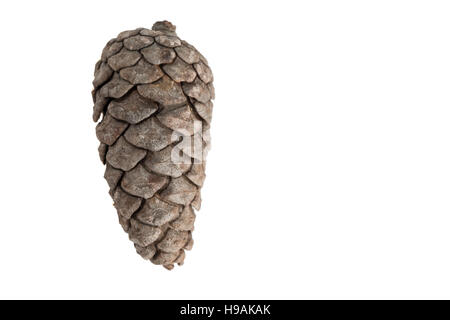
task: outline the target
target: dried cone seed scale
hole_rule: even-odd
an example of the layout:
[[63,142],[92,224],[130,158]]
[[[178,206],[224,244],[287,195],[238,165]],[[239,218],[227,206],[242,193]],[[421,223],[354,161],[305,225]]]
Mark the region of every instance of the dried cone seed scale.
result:
[[100,141],[99,155],[106,168],[104,176],[108,184],[121,225],[133,243],[138,254],[155,264],[162,265],[170,270],[176,264],[183,265],[186,250],[190,250],[193,244],[192,233],[196,216],[194,210],[199,210],[201,201],[200,191],[205,178],[205,160],[209,145],[209,133],[214,95],[213,77],[207,61],[192,45],[178,38],[174,25],[166,21],[154,23],[152,30],[142,28],[123,32],[107,43],[95,67],[93,96],[94,104],[93,120],[97,122],[102,117],[96,128],[97,137]]

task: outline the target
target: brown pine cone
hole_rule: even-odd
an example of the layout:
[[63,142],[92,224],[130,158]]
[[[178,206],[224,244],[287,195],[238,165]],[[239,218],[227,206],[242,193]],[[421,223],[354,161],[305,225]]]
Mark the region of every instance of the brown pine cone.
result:
[[205,158],[210,145],[209,132],[214,96],[213,77],[207,61],[192,45],[178,38],[175,32],[175,26],[166,21],[154,23],[152,30],[141,28],[120,33],[116,38],[109,41],[103,50],[100,61],[96,63],[93,95],[94,105],[93,119],[96,123],[102,114],[102,119],[95,129],[100,142],[99,151],[101,160],[106,166],[105,176],[119,217],[120,223],[141,256],[170,270],[176,263],[183,265],[186,250],[190,250],[193,244],[192,235],[195,217],[194,209],[199,210],[201,202],[200,190],[205,178]]

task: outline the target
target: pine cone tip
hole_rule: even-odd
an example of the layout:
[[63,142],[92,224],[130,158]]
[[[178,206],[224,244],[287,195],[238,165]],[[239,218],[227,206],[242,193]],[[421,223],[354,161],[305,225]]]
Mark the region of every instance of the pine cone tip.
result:
[[159,31],[166,31],[175,32],[177,27],[170,22],[166,20],[163,21],[159,21],[153,24],[152,29],[152,30]]

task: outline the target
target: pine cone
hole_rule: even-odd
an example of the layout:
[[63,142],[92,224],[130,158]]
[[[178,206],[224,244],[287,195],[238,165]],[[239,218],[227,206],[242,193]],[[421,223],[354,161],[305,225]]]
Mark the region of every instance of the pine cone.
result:
[[94,102],[93,119],[96,123],[102,114],[102,119],[95,129],[100,142],[99,153],[101,161],[106,165],[105,178],[118,213],[119,221],[133,243],[138,254],[156,264],[172,269],[175,263],[183,265],[186,250],[190,250],[193,244],[192,235],[195,217],[194,209],[199,210],[201,202],[200,190],[205,178],[205,158],[210,145],[209,133],[214,95],[213,77],[207,61],[192,45],[178,38],[175,32],[175,26],[166,21],[154,23],[152,30],[141,28],[120,33],[116,38],[109,41],[95,67],[93,98]]

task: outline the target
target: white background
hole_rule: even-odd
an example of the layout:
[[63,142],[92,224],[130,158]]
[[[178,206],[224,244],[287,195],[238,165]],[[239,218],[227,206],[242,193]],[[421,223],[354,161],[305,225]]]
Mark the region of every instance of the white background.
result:
[[[0,298],[134,298],[157,299],[236,298],[340,299],[450,298],[450,2],[444,1],[106,1],[3,1],[0,5],[1,168],[0,185]],[[209,155],[202,209],[197,216],[194,249],[187,254],[185,265],[169,272],[140,258],[118,223],[98,156],[90,93],[94,66],[106,42],[124,30],[147,27],[164,18],[176,24],[178,35],[195,45],[208,59],[215,75],[216,96],[212,133],[213,147]]]

